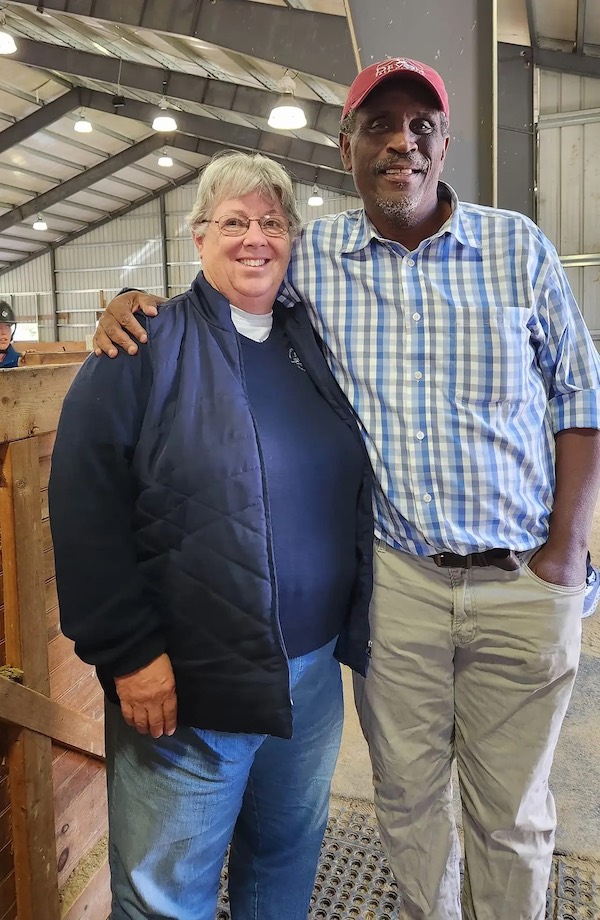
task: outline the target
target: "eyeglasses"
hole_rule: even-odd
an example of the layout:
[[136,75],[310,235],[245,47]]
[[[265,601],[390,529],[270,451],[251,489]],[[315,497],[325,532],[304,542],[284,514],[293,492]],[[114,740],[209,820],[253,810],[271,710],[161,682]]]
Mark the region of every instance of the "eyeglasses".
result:
[[215,220],[205,220],[201,223],[212,223],[216,224],[221,234],[232,237],[241,237],[248,231],[251,222],[254,221],[258,223],[263,233],[269,237],[281,237],[289,233],[290,223],[284,218],[268,215],[258,218],[250,218],[240,215],[227,215]]

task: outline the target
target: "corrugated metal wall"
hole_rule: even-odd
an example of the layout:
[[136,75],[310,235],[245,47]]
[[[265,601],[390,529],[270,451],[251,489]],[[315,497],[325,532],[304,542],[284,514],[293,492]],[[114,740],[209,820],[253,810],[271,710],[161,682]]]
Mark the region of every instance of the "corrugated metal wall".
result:
[[173,296],[187,289],[191,281],[198,272],[198,254],[192,241],[189,228],[186,221],[187,214],[191,211],[196,195],[197,182],[195,181],[170,192],[165,196],[165,209],[168,269],[168,285],[169,295]]
[[600,79],[580,77],[541,70],[539,77],[539,115],[538,218],[540,226],[557,247],[582,312],[595,339],[600,341]]
[[95,327],[97,313],[122,287],[135,286],[162,295],[163,289],[159,201],[153,201],[125,216],[109,223],[56,250],[56,281],[59,340],[83,340]]
[[[198,184],[194,182],[168,192],[164,197],[166,246],[164,250],[161,232],[161,202],[156,200],[87,234],[55,251],[55,275],[58,340],[83,341],[95,328],[97,312],[123,287],[137,287],[161,295],[165,292],[164,262],[167,262],[168,294],[172,296],[186,289],[198,270],[198,257],[185,219],[193,205]],[[52,306],[52,275],[50,254],[45,255],[7,274],[0,281],[0,293],[13,304],[18,315],[39,322],[41,340],[55,339]],[[358,199],[323,191],[324,204],[317,208],[307,206],[312,187],[296,183],[296,191],[302,216],[304,220],[358,206]]]
[[53,307],[50,254],[46,253],[38,258],[16,269],[0,280],[0,297],[8,301],[14,309],[18,322],[24,324],[37,324],[41,341],[52,341],[54,337],[54,312]]

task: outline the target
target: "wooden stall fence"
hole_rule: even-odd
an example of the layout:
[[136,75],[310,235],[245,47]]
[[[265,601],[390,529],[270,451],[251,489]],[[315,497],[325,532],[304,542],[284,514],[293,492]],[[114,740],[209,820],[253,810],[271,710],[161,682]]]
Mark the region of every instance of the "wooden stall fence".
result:
[[79,366],[75,364],[50,367],[25,367],[0,373],[0,750],[0,920],[106,920],[110,910],[106,841],[107,828],[103,730],[103,697],[92,669],[74,656],[73,645],[60,631],[52,543],[48,515],[47,491],[52,449],[63,398]]
[[21,366],[39,366],[65,364],[81,364],[91,352],[85,341],[63,342],[45,342],[25,341],[14,343],[15,348],[21,355]]

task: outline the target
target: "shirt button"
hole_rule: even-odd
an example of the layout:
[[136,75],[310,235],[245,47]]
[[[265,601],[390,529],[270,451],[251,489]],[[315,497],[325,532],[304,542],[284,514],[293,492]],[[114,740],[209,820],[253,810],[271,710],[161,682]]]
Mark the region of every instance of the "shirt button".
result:
[[425,435],[423,431],[418,431],[416,434],[416,436],[417,440],[422,441],[425,437]]
[[417,380],[421,380],[423,376],[423,374],[419,371],[418,371],[414,373],[414,378]]
[[412,314],[412,319],[416,322],[418,322],[421,318],[421,314],[417,312],[416,312]]
[[432,497],[429,493],[425,493],[423,496],[423,500],[427,503],[429,503],[432,501]]
[[411,258],[412,259],[408,259],[406,263],[409,267],[414,267],[415,265],[415,261]]

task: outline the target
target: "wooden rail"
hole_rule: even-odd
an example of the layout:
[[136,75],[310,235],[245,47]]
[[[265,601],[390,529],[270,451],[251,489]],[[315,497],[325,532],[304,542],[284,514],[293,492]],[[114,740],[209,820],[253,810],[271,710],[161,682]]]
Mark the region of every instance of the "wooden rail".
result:
[[21,353],[27,352],[38,353],[52,352],[53,353],[61,352],[65,353],[74,352],[84,352],[88,351],[85,341],[48,342],[26,341],[15,341],[13,344],[16,350]]

